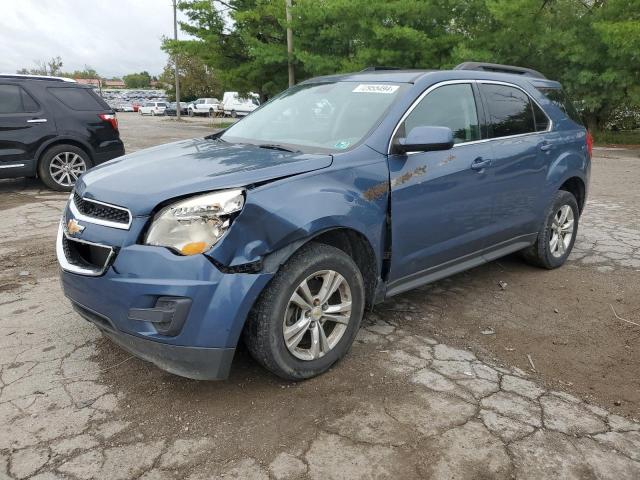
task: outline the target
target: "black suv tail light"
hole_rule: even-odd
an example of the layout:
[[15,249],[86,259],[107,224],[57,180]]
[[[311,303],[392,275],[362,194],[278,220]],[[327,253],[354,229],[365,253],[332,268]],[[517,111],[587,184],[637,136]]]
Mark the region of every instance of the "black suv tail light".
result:
[[100,119],[109,123],[110,123],[114,130],[118,131],[118,121],[116,115],[117,114],[100,114],[98,115]]

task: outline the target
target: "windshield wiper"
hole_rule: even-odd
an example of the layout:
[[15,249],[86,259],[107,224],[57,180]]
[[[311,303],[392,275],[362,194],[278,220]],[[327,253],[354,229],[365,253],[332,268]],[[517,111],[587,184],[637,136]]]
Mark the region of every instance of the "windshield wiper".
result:
[[283,146],[279,144],[259,144],[258,147],[261,148],[276,150],[294,153],[300,153],[300,150],[296,150],[289,148]]

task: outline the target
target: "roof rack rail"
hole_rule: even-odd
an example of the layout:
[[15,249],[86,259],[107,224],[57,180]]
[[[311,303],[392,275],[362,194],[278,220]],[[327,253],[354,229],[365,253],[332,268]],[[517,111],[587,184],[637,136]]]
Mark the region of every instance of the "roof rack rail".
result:
[[401,70],[401,68],[400,67],[386,66],[370,66],[372,67],[367,67],[360,71],[361,72],[379,71],[392,70]]
[[42,75],[28,74],[6,73],[0,73],[0,77],[5,78],[27,79],[42,80],[55,81],[75,83],[77,82],[73,79],[65,77],[61,77]]
[[456,70],[475,70],[519,75],[544,79],[548,78],[541,73],[535,70],[527,68],[515,66],[499,64],[479,62],[464,62],[453,68]]

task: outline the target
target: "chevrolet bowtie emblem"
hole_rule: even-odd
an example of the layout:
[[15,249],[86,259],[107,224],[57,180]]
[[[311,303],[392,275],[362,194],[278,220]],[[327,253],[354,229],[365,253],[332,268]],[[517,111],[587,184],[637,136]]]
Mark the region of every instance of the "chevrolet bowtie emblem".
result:
[[86,228],[80,224],[74,219],[70,219],[67,223],[67,231],[70,235],[74,235],[80,233]]

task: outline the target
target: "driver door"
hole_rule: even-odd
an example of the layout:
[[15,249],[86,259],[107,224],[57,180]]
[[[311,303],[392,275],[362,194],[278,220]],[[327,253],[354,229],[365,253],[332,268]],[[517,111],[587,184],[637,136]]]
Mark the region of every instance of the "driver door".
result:
[[448,275],[460,270],[484,263],[480,253],[486,245],[485,237],[491,228],[492,193],[488,173],[491,167],[491,147],[485,142],[480,142],[480,103],[473,82],[446,83],[429,91],[409,112],[401,123],[393,140],[395,142],[416,126],[442,126],[452,128],[455,145],[450,150],[421,152],[410,154],[393,153],[388,157],[391,185],[392,255],[388,293],[393,294]]

